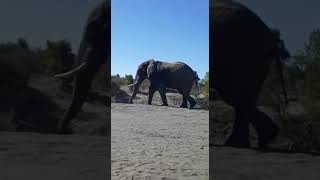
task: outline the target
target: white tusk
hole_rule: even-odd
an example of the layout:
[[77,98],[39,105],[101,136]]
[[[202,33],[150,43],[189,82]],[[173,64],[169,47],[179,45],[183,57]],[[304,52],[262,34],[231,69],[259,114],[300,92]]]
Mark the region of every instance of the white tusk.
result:
[[75,68],[69,71],[64,73],[57,74],[53,77],[57,78],[60,78],[69,77],[73,75],[75,73],[83,69],[87,65],[86,62],[84,62]]
[[135,83],[128,85],[128,87],[135,86],[133,85],[137,84],[137,82],[133,82]]

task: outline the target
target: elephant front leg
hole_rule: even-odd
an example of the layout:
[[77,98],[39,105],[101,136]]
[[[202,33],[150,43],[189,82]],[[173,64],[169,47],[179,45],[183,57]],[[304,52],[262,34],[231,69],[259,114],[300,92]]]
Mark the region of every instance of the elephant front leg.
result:
[[151,87],[149,87],[148,101],[148,104],[151,105],[152,103],[153,96],[156,90],[155,88]]
[[160,87],[159,90],[160,95],[163,103],[162,106],[168,106],[167,100],[166,97],[166,93],[165,95],[166,91],[166,88],[164,87]]

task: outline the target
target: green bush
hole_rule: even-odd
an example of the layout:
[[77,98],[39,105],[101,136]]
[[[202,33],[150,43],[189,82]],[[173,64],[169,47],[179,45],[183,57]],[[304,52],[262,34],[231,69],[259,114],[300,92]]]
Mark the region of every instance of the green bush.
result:
[[[320,79],[320,30],[316,30],[312,32],[311,31],[308,42],[306,42],[304,50],[299,52],[294,57],[294,61],[286,68],[288,73],[289,85],[288,89],[294,92],[296,97],[296,102],[292,102],[291,101],[291,106],[295,106],[299,105],[304,108],[302,113],[298,116],[293,114],[298,112],[287,112],[283,119],[283,128],[295,141],[298,144],[303,148],[309,150],[315,149],[319,151],[320,149]],[[295,103],[298,105],[293,105]]]

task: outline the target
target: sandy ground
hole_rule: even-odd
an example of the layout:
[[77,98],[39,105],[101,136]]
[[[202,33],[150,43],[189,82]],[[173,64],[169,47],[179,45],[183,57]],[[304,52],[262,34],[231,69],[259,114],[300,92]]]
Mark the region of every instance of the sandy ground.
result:
[[210,168],[210,179],[219,180],[282,180],[299,180],[303,179],[308,180],[316,180],[320,179],[319,166],[320,168],[320,156],[313,156],[305,154],[270,153],[264,153],[252,150],[221,147],[210,148]]
[[[33,179],[59,180],[63,179],[72,180],[100,180],[111,179],[146,180],[172,180],[176,179],[189,180],[204,180],[209,179],[209,112],[204,110],[177,108],[181,97],[168,93],[168,100],[170,107],[160,107],[159,97],[155,96],[154,106],[146,105],[146,95],[139,95],[134,102],[143,104],[124,104],[116,103],[112,104],[111,114],[112,118],[111,145],[106,141],[111,138],[106,136],[110,121],[108,107],[98,102],[86,103],[82,111],[73,123],[76,134],[67,136],[48,134],[0,132],[0,180]],[[219,180],[262,180],[275,179],[284,180],[288,179],[293,180],[297,179],[316,180],[320,179],[320,174],[318,170],[320,166],[320,156],[313,156],[309,154],[292,154],[275,152],[269,153],[262,153],[251,149],[239,149],[224,147],[210,147],[210,179]],[[230,122],[234,117],[230,109],[221,104],[214,107],[216,112],[211,112],[211,116],[219,117],[214,121],[214,129],[210,132],[212,140],[223,140],[231,129]],[[61,94],[50,94],[54,88],[45,80],[40,80],[34,83],[42,90],[54,98],[58,95],[57,102],[64,110],[71,98]],[[111,154],[112,163],[107,164]]]
[[[318,172],[320,165],[320,156],[314,156],[310,154],[302,153],[290,153],[280,152],[283,150],[287,150],[290,145],[296,146],[294,142],[284,135],[281,131],[279,135],[269,146],[275,149],[267,153],[258,151],[251,149],[244,149],[225,147],[210,146],[210,179],[219,180],[234,180],[238,179],[245,180],[297,180],[303,179],[314,180],[320,179],[320,173]],[[214,105],[215,112],[210,112],[210,117],[214,117],[212,125],[210,122],[210,144],[222,144],[230,133],[232,129],[232,125],[231,123],[235,117],[232,109],[224,103],[217,101]],[[267,113],[271,117],[277,121],[277,115],[269,109],[265,107],[260,107],[260,109]],[[251,140],[256,139],[255,135],[251,134]],[[293,112],[300,114],[295,108]]]
[[56,135],[48,135],[32,133],[18,133],[0,132],[0,167],[1,171],[0,176],[0,180],[18,180],[23,179],[27,180],[31,179],[36,180],[59,180],[63,179],[74,180],[86,180],[90,179],[95,180],[105,179],[109,176],[110,178],[110,165],[109,167],[107,161],[109,151],[106,137],[98,136],[90,136],[70,135],[66,136]]
[[118,104],[112,104],[111,114],[112,120],[112,179],[141,178],[151,178],[196,179],[208,179],[209,155],[208,149],[209,141],[208,133],[209,134],[208,122],[209,115],[208,111],[202,110],[194,110],[172,107],[163,107],[155,105],[127,104]]

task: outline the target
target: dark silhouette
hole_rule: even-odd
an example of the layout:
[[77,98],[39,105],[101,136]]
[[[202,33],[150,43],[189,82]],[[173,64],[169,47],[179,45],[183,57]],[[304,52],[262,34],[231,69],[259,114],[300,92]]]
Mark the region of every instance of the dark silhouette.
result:
[[[226,146],[243,147],[249,147],[249,123],[252,123],[258,134],[258,144],[260,148],[264,148],[277,134],[279,129],[266,114],[258,110],[256,106],[257,99],[269,70],[269,67],[273,60],[276,60],[279,70],[283,69],[281,60],[290,56],[284,45],[283,41],[277,36],[275,32],[268,28],[262,20],[253,12],[237,2],[220,0],[211,0],[210,5],[210,87],[216,90],[224,101],[231,105],[235,108],[236,117],[232,133],[225,143]],[[282,79],[282,71],[279,72]]]
[[[75,84],[73,92],[73,98],[70,106],[58,126],[58,133],[71,133],[72,131],[69,126],[70,122],[80,110],[84,102],[85,101],[93,80],[101,65],[105,63],[110,60],[111,38],[111,7],[110,0],[105,0],[94,9],[89,16],[84,31],[78,54],[77,60],[79,65],[75,68],[68,72],[56,75],[55,77],[61,78],[70,76],[75,74]],[[110,69],[106,69],[107,72]],[[111,83],[107,83],[108,85]]]
[[133,98],[135,97],[139,90],[139,88],[144,79],[149,79],[150,81],[148,101],[148,104],[152,105],[151,104],[154,93],[158,90],[161,96],[162,101],[164,106],[168,106],[166,96],[166,89],[169,88],[173,89],[177,89],[180,94],[183,95],[183,102],[179,107],[188,108],[187,101],[189,101],[191,109],[197,102],[190,96],[191,88],[195,82],[198,87],[198,81],[199,79],[196,73],[189,66],[184,63],[180,62],[172,63],[168,63],[159,61],[151,60],[146,61],[139,65],[135,78],[135,82],[128,87],[134,86],[133,94],[128,103],[132,103]]

